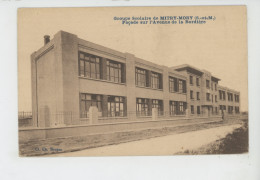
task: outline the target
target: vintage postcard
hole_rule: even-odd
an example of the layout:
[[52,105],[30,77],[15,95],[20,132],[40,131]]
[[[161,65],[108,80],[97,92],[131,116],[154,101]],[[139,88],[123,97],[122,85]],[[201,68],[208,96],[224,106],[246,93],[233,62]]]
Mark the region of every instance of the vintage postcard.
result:
[[18,123],[19,127],[19,150],[20,156],[115,156],[221,154],[237,154],[248,153],[248,92],[247,45],[247,11],[246,6],[188,6],[184,7],[128,7],[58,8],[18,8],[18,89],[19,111]]

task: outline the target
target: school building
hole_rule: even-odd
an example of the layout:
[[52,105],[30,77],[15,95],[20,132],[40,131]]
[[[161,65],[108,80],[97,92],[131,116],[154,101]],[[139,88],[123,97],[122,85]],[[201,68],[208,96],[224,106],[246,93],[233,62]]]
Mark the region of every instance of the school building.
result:
[[222,114],[233,115],[239,114],[240,100],[240,93],[225,87],[219,85],[220,79],[209,72],[186,64],[174,67],[168,67],[157,64],[141,59],[130,53],[124,53],[81,39],[76,35],[62,31],[59,31],[51,40],[49,36],[44,36],[44,46],[31,55],[32,85],[32,101],[33,123],[35,127],[57,127],[77,125],[104,124],[131,122],[152,121],[150,120],[189,119],[201,117],[216,117],[221,118]]

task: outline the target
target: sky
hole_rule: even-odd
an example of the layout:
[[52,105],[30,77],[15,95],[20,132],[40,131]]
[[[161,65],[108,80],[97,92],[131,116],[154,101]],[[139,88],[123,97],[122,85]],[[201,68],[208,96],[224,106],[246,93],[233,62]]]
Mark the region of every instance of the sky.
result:
[[[20,8],[18,11],[18,107],[19,111],[31,111],[31,76],[30,55],[43,46],[43,35],[50,35],[52,39],[57,32],[61,30],[76,34],[79,38],[123,52],[129,52],[142,59],[169,67],[184,64],[189,64],[200,69],[204,69],[211,72],[215,76],[221,79],[219,84],[241,92],[241,111],[248,111],[248,80],[246,10],[245,6],[214,6],[209,7],[205,6],[198,7],[148,7],[92,8]],[[205,24],[167,24],[125,25],[118,21],[112,20],[116,17],[134,17],[146,16],[148,17],[161,16],[212,16],[216,17],[216,21],[209,21]]]

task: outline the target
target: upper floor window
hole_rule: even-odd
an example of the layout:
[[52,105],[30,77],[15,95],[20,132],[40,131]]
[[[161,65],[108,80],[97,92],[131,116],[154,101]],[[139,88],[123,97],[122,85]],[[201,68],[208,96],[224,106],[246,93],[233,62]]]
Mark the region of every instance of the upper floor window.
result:
[[107,60],[107,80],[110,81],[118,83],[121,83],[122,81],[122,64],[120,63],[114,62],[116,61]]
[[215,91],[217,91],[217,84],[215,84]]
[[193,95],[193,91],[191,89],[190,94],[190,99],[194,99]]
[[210,93],[206,93],[206,97],[207,101],[210,101]]
[[92,78],[96,79],[100,79],[100,58],[96,56],[85,53],[80,52],[79,55],[79,74],[80,76]]
[[225,91],[222,91],[222,96],[223,94],[222,98],[223,96],[223,100],[226,100],[226,95]]
[[172,92],[177,92],[178,91],[177,86],[177,78],[169,77],[169,91]]
[[213,83],[211,81],[211,90],[213,90]]
[[136,85],[146,87],[147,85],[146,78],[147,74],[146,70],[138,68],[136,68],[136,77],[135,75],[136,81],[135,80],[136,84]]
[[200,80],[197,76],[196,81],[196,85],[199,86],[200,86]]
[[197,100],[200,100],[200,92],[197,92]]
[[151,73],[151,88],[157,89],[161,89],[160,85],[161,87],[161,81],[160,83],[161,79],[160,77],[162,76],[158,73],[152,72]]
[[222,92],[223,91],[219,90],[219,99],[222,100]]
[[210,81],[208,80],[206,80],[206,87],[209,88],[210,88]]
[[193,76],[190,76],[190,84],[193,85]]
[[178,80],[179,92],[184,92],[184,82],[182,80]]
[[239,102],[239,95],[235,95],[235,102]]
[[217,95],[215,95],[215,102],[217,102]]

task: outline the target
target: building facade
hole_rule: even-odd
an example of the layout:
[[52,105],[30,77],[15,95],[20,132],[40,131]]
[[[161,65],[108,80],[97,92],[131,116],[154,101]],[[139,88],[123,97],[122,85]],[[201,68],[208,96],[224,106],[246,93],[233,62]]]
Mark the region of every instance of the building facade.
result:
[[[156,112],[158,117],[165,119],[183,117],[220,115],[220,112],[227,112],[231,114],[239,113],[240,96],[239,92],[218,85],[220,80],[207,71],[198,69],[189,65],[183,65],[175,67],[169,67],[158,65],[136,57],[132,54],[119,52],[93,43],[79,38],[75,35],[60,30],[51,41],[49,37],[45,37],[45,45],[40,49],[31,55],[32,83],[32,96],[33,118],[34,125],[38,127],[52,127],[66,125],[74,125],[87,123],[90,116],[89,110],[91,106],[97,108],[98,123],[133,121],[143,120],[151,118],[152,112]],[[151,111],[154,109],[158,111]]]

